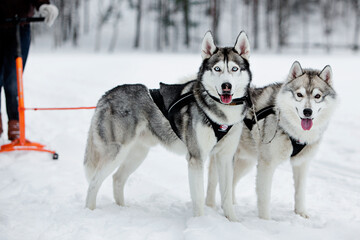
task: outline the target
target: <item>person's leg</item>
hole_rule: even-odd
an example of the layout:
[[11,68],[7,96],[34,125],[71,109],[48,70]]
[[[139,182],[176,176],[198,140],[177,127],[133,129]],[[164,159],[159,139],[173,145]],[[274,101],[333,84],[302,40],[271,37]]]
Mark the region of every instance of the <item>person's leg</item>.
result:
[[[13,140],[19,137],[19,123],[18,102],[17,85],[16,66],[15,62],[16,54],[15,30],[10,38],[11,40],[8,44],[11,51],[7,54],[5,62],[4,81],[4,86],[6,101],[6,105],[9,122],[8,123],[8,134],[9,140]],[[24,26],[20,27],[21,44],[23,63],[23,68],[25,67],[30,45],[30,28],[29,24]]]
[[1,39],[0,42],[0,138],[3,132],[2,122],[1,111],[1,91],[3,84],[3,59],[2,48]]
[[3,37],[4,36],[6,36],[7,32],[7,30],[5,29],[1,29],[0,27],[0,36],[2,36],[1,38],[0,39],[0,138],[3,132],[3,129],[1,113],[1,91],[4,84],[3,77],[4,79],[4,65],[5,49],[5,37]]

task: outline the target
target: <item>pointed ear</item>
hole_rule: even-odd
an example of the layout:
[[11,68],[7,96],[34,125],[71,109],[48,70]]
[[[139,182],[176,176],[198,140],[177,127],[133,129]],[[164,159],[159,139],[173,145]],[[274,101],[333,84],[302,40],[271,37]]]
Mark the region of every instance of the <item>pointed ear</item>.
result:
[[319,75],[320,78],[324,80],[324,81],[330,85],[332,85],[332,80],[333,76],[331,67],[328,65],[324,67],[324,68]]
[[213,36],[212,35],[210,31],[208,31],[205,35],[203,39],[202,46],[202,50],[201,55],[203,59],[205,59],[210,58],[212,54],[216,51],[217,48],[214,42]]
[[288,81],[292,80],[302,75],[303,75],[303,70],[299,62],[297,61],[295,61],[292,66],[289,72],[288,79]]
[[246,34],[244,31],[241,31],[237,38],[237,39],[235,43],[234,48],[239,54],[241,56],[247,60],[249,60],[250,54],[250,46],[247,35]]

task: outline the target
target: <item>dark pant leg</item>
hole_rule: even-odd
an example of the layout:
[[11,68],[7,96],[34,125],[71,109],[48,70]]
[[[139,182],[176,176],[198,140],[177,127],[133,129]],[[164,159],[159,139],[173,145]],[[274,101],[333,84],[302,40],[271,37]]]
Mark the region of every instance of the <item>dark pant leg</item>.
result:
[[6,47],[5,46],[6,44],[5,37],[7,33],[8,32],[4,29],[0,28],[0,65],[0,115],[1,113],[1,91],[4,85],[4,81],[5,61],[5,55],[6,55],[5,51]]
[[[15,60],[16,58],[16,44],[15,29],[11,30],[13,31],[9,31],[9,35],[7,37],[7,46],[9,51],[5,50],[4,62],[3,83],[4,89],[5,91],[6,105],[8,117],[9,120],[19,120],[18,105],[17,83],[16,68]],[[23,62],[23,68],[25,67],[30,45],[30,25],[20,26],[21,46]]]

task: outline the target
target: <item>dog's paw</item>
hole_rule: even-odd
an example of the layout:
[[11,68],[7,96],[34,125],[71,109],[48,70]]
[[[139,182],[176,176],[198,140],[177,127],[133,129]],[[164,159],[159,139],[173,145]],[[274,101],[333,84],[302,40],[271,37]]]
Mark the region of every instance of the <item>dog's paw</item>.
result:
[[232,222],[237,222],[239,221],[232,207],[230,208],[223,208],[224,214],[227,219]]
[[115,203],[119,206],[122,207],[126,207],[125,202],[122,200],[115,199]]
[[270,214],[271,213],[259,213],[258,216],[260,219],[266,220],[270,220],[271,219]]
[[306,211],[301,211],[295,210],[295,213],[300,216],[306,219],[310,218],[310,217],[307,213]]
[[229,221],[234,222],[239,222],[239,221],[236,215],[234,214],[226,214],[225,216]]
[[207,206],[211,208],[215,209],[216,207],[215,201],[213,201],[208,199],[207,198],[205,203],[206,205]]
[[96,207],[96,205],[90,204],[86,204],[85,208],[87,208],[91,210],[94,210]]

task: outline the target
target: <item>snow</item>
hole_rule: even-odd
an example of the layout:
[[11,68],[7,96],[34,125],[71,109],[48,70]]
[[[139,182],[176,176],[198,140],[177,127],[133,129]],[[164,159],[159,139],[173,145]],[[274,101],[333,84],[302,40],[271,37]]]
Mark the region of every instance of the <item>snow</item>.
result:
[[[310,219],[303,219],[293,213],[293,184],[290,163],[282,164],[275,174],[273,186],[271,210],[273,219],[267,221],[257,218],[255,187],[255,169],[240,182],[236,191],[237,201],[235,209],[240,222],[230,222],[223,216],[218,193],[216,210],[205,208],[205,216],[194,218],[192,213],[185,157],[176,155],[159,146],[152,149],[144,163],[129,179],[126,188],[126,208],[115,205],[112,195],[112,177],[106,180],[99,191],[97,208],[93,211],[84,208],[87,186],[82,166],[83,157],[88,129],[93,110],[64,111],[26,111],[26,135],[29,140],[43,143],[59,153],[60,159],[55,162],[48,153],[27,152],[0,153],[0,240],[31,239],[75,239],[79,240],[116,239],[202,239],[309,239],[346,240],[359,239],[360,231],[360,146],[358,142],[360,135],[360,110],[357,100],[359,83],[358,78],[359,55],[353,55],[293,55],[255,54],[250,58],[253,75],[253,83],[259,86],[284,79],[293,61],[299,60],[303,67],[322,68],[329,63],[333,67],[334,84],[341,100],[319,150],[310,167],[307,192],[307,202]],[[25,103],[27,107],[60,107],[93,106],[104,92],[119,84],[128,83],[143,83],[152,88],[157,87],[159,82],[175,83],[180,79],[197,72],[201,59],[199,54],[173,54],[131,53],[103,54],[63,51],[58,50],[53,52],[31,51],[24,76],[25,86]],[[6,134],[2,135],[0,144],[7,143]],[[3,123],[7,122],[6,115],[3,110]],[[2,109],[4,109],[4,96],[2,96]]]

